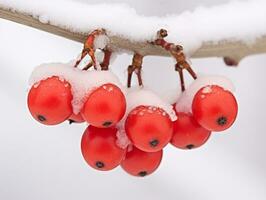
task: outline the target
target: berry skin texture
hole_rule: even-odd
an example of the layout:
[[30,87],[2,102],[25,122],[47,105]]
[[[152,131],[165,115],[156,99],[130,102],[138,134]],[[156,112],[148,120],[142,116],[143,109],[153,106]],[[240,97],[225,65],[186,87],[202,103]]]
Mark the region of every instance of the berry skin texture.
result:
[[125,125],[125,129],[127,134],[129,138],[133,144],[135,146],[141,150],[147,152],[154,152],[159,151],[168,144],[172,136],[173,128],[173,124],[169,116],[165,111],[160,108],[155,107],[151,106],[138,106],[130,112],[126,120]]
[[139,177],[143,177],[152,174],[159,166],[161,162],[163,154],[162,150],[155,152],[145,152],[140,150],[135,147],[130,151],[128,153],[127,151],[125,159],[122,161],[121,166],[125,171],[131,175]]
[[183,149],[190,149],[199,147],[203,145],[208,139],[210,137],[211,131],[207,130],[199,125],[194,118],[191,113],[183,113],[179,112],[181,113],[177,113],[178,119],[174,122],[173,135],[173,136],[171,140],[171,144],[178,148]]
[[80,113],[78,114],[77,114],[71,113],[73,114],[69,117],[68,122],[69,120],[69,124],[76,123],[81,123],[85,122],[85,121]]
[[58,77],[54,76],[41,81],[38,85],[33,85],[30,90],[28,95],[27,104],[28,102],[28,107],[32,116],[39,122],[46,125],[55,125],[61,123],[67,119],[68,119],[72,112],[72,107],[71,103],[72,99],[71,87],[69,83],[65,81],[61,81]]
[[116,135],[117,129],[113,127],[109,128],[100,128],[94,127],[90,125],[85,131],[82,138],[81,143],[81,148],[82,154],[86,162],[93,168],[98,170],[105,171],[111,170],[118,166],[121,162],[125,155],[127,149],[123,149],[117,146],[116,142],[117,138]]
[[100,87],[94,90],[88,97],[81,112],[82,115],[85,120],[90,124],[96,127],[103,128],[105,128],[113,126],[118,122],[121,120],[125,113],[126,109],[126,101],[125,97],[120,89],[116,86],[112,84],[105,84]]
[[216,85],[210,85],[212,86],[207,86],[199,90],[196,94],[193,100],[192,107],[192,111],[195,118],[200,125],[206,129],[213,131],[223,131],[229,128],[234,122],[237,116],[238,109],[238,105],[236,100],[233,94],[229,91],[225,90],[221,87]]

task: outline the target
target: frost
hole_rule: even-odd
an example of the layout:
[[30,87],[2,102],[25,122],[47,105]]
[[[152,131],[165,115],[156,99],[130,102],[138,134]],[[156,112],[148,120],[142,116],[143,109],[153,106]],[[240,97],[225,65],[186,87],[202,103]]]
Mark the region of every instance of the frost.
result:
[[[222,87],[226,90],[228,90],[232,92],[235,90],[234,87],[233,83],[227,78],[222,76],[199,76],[198,79],[193,82],[186,90],[183,94],[181,94],[176,104],[176,110],[179,112],[192,112],[191,109],[192,102],[195,95],[201,88],[205,87],[204,90],[203,94],[209,93],[211,90],[210,85],[218,85]],[[201,98],[204,98],[206,96],[201,96]]]
[[[231,40],[241,40],[248,43],[253,41],[266,33],[266,0],[233,1],[226,4],[209,7],[199,7],[193,10],[184,12],[178,15],[167,15],[164,17],[148,16],[138,15],[135,9],[125,5],[113,4],[102,4],[92,5],[80,2],[58,0],[54,1],[18,0],[0,0],[0,5],[5,8],[23,12],[29,14],[44,23],[49,23],[53,25],[68,29],[78,33],[87,33],[97,28],[105,28],[110,36],[118,36],[129,39],[133,41],[148,41],[154,39],[156,32],[161,28],[167,28],[169,32],[168,41],[179,43],[185,46],[187,52],[191,53],[195,50],[200,47],[203,42],[210,41],[217,42],[224,39]],[[102,42],[96,46],[102,47]]]
[[141,116],[145,115],[144,114],[144,112],[139,112],[138,114]]
[[205,99],[205,95],[201,95],[202,100],[204,97]]
[[[60,63],[53,63],[43,64],[35,68],[31,75],[29,82],[30,86],[36,87],[36,83],[38,84],[40,81],[48,78],[54,76],[58,76],[60,80],[64,81],[65,79],[71,85],[71,89],[73,96],[72,105],[74,114],[78,114],[80,110],[85,102],[87,95],[96,88],[104,84],[109,83],[113,83],[121,89],[124,94],[125,91],[117,77],[110,71],[83,71],[77,68],[74,68],[72,62],[66,64]],[[114,89],[111,87],[106,87],[107,91],[111,91]]]
[[202,92],[203,94],[207,94],[212,92],[211,86],[207,86],[203,88]]

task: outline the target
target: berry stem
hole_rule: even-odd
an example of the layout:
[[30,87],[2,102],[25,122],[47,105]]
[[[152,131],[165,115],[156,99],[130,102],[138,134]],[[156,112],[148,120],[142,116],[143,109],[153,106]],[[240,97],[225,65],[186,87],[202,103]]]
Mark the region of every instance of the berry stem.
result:
[[142,86],[143,84],[142,80],[141,71],[142,67],[143,59],[144,56],[140,54],[135,52],[133,56],[132,63],[132,64],[128,66],[128,72],[127,87],[129,88],[131,87],[131,83],[132,77],[133,72],[135,72],[137,76],[139,86]]
[[[100,65],[101,66],[101,70],[108,70],[109,68],[110,61],[112,53],[112,51],[106,48],[102,50],[104,52],[104,56],[103,60]],[[86,70],[90,69],[93,65],[93,62],[91,61],[81,70]]]
[[105,48],[104,50],[103,48],[104,56],[102,63],[100,64],[101,68],[101,70],[108,70],[109,68],[110,61],[112,53],[112,51],[107,48]]
[[84,71],[89,69],[93,66],[93,62],[91,61],[81,70],[85,70]]
[[[80,63],[85,56],[88,55],[90,56],[92,61],[92,64],[96,70],[97,66],[97,62],[95,56],[94,42],[96,37],[100,35],[106,35],[106,31],[103,29],[98,29],[93,31],[88,35],[88,36],[84,43],[84,45],[80,59],[77,60],[74,66],[76,68]],[[84,68],[88,67],[89,68],[91,67],[87,66]]]
[[181,90],[184,91],[185,91],[185,86],[184,82],[183,69],[187,70],[189,73],[193,78],[193,79],[197,79],[197,75],[196,74],[193,70],[188,62],[187,63],[186,57],[183,51],[183,47],[180,45],[175,45],[174,43],[170,43],[165,40],[164,38],[168,36],[167,30],[163,29],[160,29],[157,33],[157,38],[155,41],[151,42],[153,44],[159,46],[163,48],[170,53],[171,56],[175,58],[176,61],[175,70],[179,72],[180,79],[181,85]]
[[183,93],[185,90],[185,86],[183,73],[183,69],[177,64],[175,66],[175,70],[178,71],[180,79],[181,89]]

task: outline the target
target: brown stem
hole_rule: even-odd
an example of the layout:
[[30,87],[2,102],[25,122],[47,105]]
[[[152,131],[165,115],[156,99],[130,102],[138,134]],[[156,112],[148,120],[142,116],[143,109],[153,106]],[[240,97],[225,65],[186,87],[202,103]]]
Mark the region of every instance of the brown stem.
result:
[[84,46],[82,52],[81,58],[77,60],[75,66],[73,67],[77,67],[82,60],[86,55],[89,55],[91,57],[92,63],[95,69],[96,67],[96,62],[94,46],[94,42],[96,37],[100,35],[106,34],[105,30],[103,29],[98,29],[93,31],[92,31],[88,36],[84,44]]
[[74,66],[75,68],[78,67],[78,66],[82,60],[87,54],[86,51],[83,50],[81,56],[76,62]]
[[130,65],[128,67],[128,74],[127,83],[127,87],[130,88],[131,86],[132,75],[134,71],[133,67],[134,66]]
[[90,69],[93,65],[92,61],[91,61],[81,70],[85,70],[83,71]]
[[142,80],[141,71],[142,67],[143,59],[144,56],[138,53],[134,53],[132,61],[132,65],[129,65],[128,68],[128,72],[127,87],[129,88],[131,87],[131,83],[132,77],[133,72],[135,72],[137,76],[139,86],[142,86],[143,84]]
[[192,77],[193,79],[197,79],[197,75],[196,74],[186,60],[181,63],[179,64],[182,65],[183,68],[187,70]]
[[193,79],[197,79],[197,75],[196,74],[193,70],[189,64],[186,60],[185,54],[183,52],[183,47],[180,45],[175,45],[174,43],[170,43],[165,40],[164,38],[167,37],[168,34],[166,30],[164,29],[162,29],[157,32],[157,38],[156,40],[152,42],[152,44],[160,46],[170,53],[172,57],[174,57],[176,61],[176,68],[175,68],[179,73],[181,84],[181,88],[183,92],[185,90],[183,73],[183,69],[186,69],[193,78]]
[[183,73],[183,68],[181,67],[177,64],[175,66],[175,70],[178,71],[180,79],[181,89],[183,93],[185,90],[185,85]]
[[101,70],[108,70],[109,68],[110,61],[112,53],[111,51],[106,48],[107,49],[103,49],[104,55],[104,57],[102,63],[99,65],[101,66]]

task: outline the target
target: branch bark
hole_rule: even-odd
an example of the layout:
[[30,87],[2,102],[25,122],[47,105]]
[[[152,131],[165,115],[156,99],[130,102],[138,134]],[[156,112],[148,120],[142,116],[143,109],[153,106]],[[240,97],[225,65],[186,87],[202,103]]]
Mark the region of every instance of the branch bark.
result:
[[[259,38],[252,44],[248,45],[241,41],[234,41],[225,40],[214,43],[215,42],[207,42],[203,43],[201,47],[193,53],[192,58],[217,57],[228,57],[232,59],[238,63],[241,59],[249,55],[255,54],[266,53],[266,35],[260,38]],[[83,43],[86,39],[86,35],[79,33],[66,29],[49,24],[42,23],[36,18],[26,13],[22,13],[17,11],[13,11],[9,9],[1,8],[0,6],[0,18],[1,18],[21,24],[31,27],[54,34],[72,40]],[[157,46],[152,45],[147,42],[132,42],[126,38],[122,38],[118,36],[110,36],[110,47],[113,49],[121,49],[133,52],[136,52],[143,55],[168,56],[170,56],[170,54],[162,48]]]

